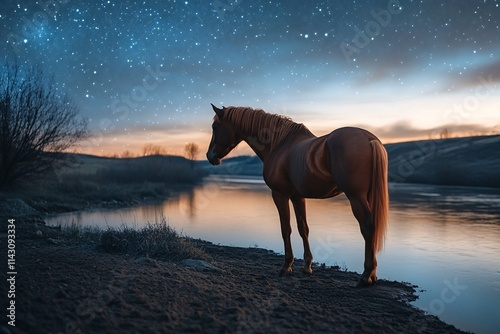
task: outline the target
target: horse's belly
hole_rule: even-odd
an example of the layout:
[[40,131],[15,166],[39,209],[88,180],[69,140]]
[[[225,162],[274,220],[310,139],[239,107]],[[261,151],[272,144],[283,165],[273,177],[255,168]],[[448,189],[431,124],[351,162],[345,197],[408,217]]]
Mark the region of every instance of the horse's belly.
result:
[[305,198],[326,198],[336,196],[342,192],[333,181],[330,169],[328,163],[328,154],[325,145],[326,139],[322,137],[314,140],[302,142],[290,156],[289,165],[289,176],[298,195]]
[[324,178],[306,174],[300,181],[296,183],[295,188],[298,195],[305,198],[327,198],[336,196],[342,193],[338,186],[332,182],[329,178]]

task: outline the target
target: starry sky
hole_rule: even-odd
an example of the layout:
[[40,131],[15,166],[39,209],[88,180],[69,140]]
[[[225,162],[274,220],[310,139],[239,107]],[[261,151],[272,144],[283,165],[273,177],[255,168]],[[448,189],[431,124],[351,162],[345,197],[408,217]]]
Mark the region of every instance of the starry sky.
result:
[[[391,142],[438,137],[441,130],[446,128],[456,135],[500,133],[500,1],[409,1],[401,0],[365,1],[339,1],[187,0],[181,1],[45,0],[41,1],[2,1],[0,8],[0,53],[2,61],[41,66],[46,74],[55,76],[57,89],[66,92],[78,104],[81,116],[88,119],[92,137],[77,148],[81,152],[100,155],[120,154],[126,150],[138,154],[146,143],[163,146],[169,154],[181,154],[186,142],[195,142],[205,152],[211,133],[211,102],[219,106],[248,106],[286,115],[307,126],[319,136],[339,127],[348,125],[369,128],[385,142]],[[235,154],[248,154],[248,148],[242,147]]]

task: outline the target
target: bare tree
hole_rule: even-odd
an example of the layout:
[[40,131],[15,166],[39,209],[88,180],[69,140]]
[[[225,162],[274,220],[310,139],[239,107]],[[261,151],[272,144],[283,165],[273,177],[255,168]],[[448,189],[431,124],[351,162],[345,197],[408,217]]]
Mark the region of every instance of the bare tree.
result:
[[143,154],[144,156],[155,155],[167,155],[167,150],[164,148],[158,145],[150,144],[152,143],[148,143],[144,145],[143,150]]
[[126,151],[123,151],[120,157],[123,158],[131,158],[133,157],[132,153],[128,150],[124,150]]
[[451,137],[451,134],[449,130],[447,129],[449,128],[444,128],[440,133],[440,139],[447,139]]
[[192,142],[189,143],[184,146],[184,150],[189,160],[191,160],[191,167],[194,168],[195,159],[199,152],[199,146],[196,144]]
[[33,177],[52,169],[52,165],[55,161],[61,159],[59,153],[67,149],[88,136],[87,125],[86,121],[78,117],[79,108],[64,94],[59,93],[53,81],[45,78],[41,69],[35,66],[25,68],[15,65],[6,64],[1,66],[0,81],[0,187],[10,186],[17,182]]

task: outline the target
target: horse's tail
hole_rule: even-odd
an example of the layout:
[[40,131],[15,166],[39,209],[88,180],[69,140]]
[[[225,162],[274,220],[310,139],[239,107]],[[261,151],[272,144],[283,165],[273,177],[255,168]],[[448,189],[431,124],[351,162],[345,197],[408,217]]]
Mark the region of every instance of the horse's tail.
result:
[[388,158],[386,150],[380,141],[376,140],[372,140],[370,143],[372,147],[373,159],[371,183],[369,195],[369,201],[373,219],[374,229],[373,244],[375,253],[383,249],[386,232],[388,225],[389,204],[388,183]]

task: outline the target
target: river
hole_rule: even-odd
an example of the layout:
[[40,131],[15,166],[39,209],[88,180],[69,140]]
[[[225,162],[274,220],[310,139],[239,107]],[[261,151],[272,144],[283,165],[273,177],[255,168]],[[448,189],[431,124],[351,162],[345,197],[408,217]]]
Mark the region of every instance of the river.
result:
[[[414,305],[461,329],[481,333],[497,333],[500,326],[500,193],[499,189],[406,184],[390,184],[391,207],[390,212],[390,226],[384,250],[378,257],[378,278],[409,282],[418,286],[419,298]],[[145,205],[116,210],[101,210],[77,212],[48,217],[45,221],[50,225],[76,224],[80,226],[118,227],[123,225],[139,227],[148,222],[155,222],[164,214],[170,225],[182,234],[224,245],[248,247],[261,247],[282,253],[283,249],[278,216],[268,188],[261,179],[249,177],[234,177],[228,178],[212,176],[202,185],[187,193],[183,193],[162,203]],[[363,269],[364,244],[357,222],[352,214],[347,199],[342,195],[332,199],[307,201],[308,222],[310,227],[310,240],[315,262],[338,266],[361,273]],[[302,242],[295,227],[292,236],[295,257],[302,257]]]

